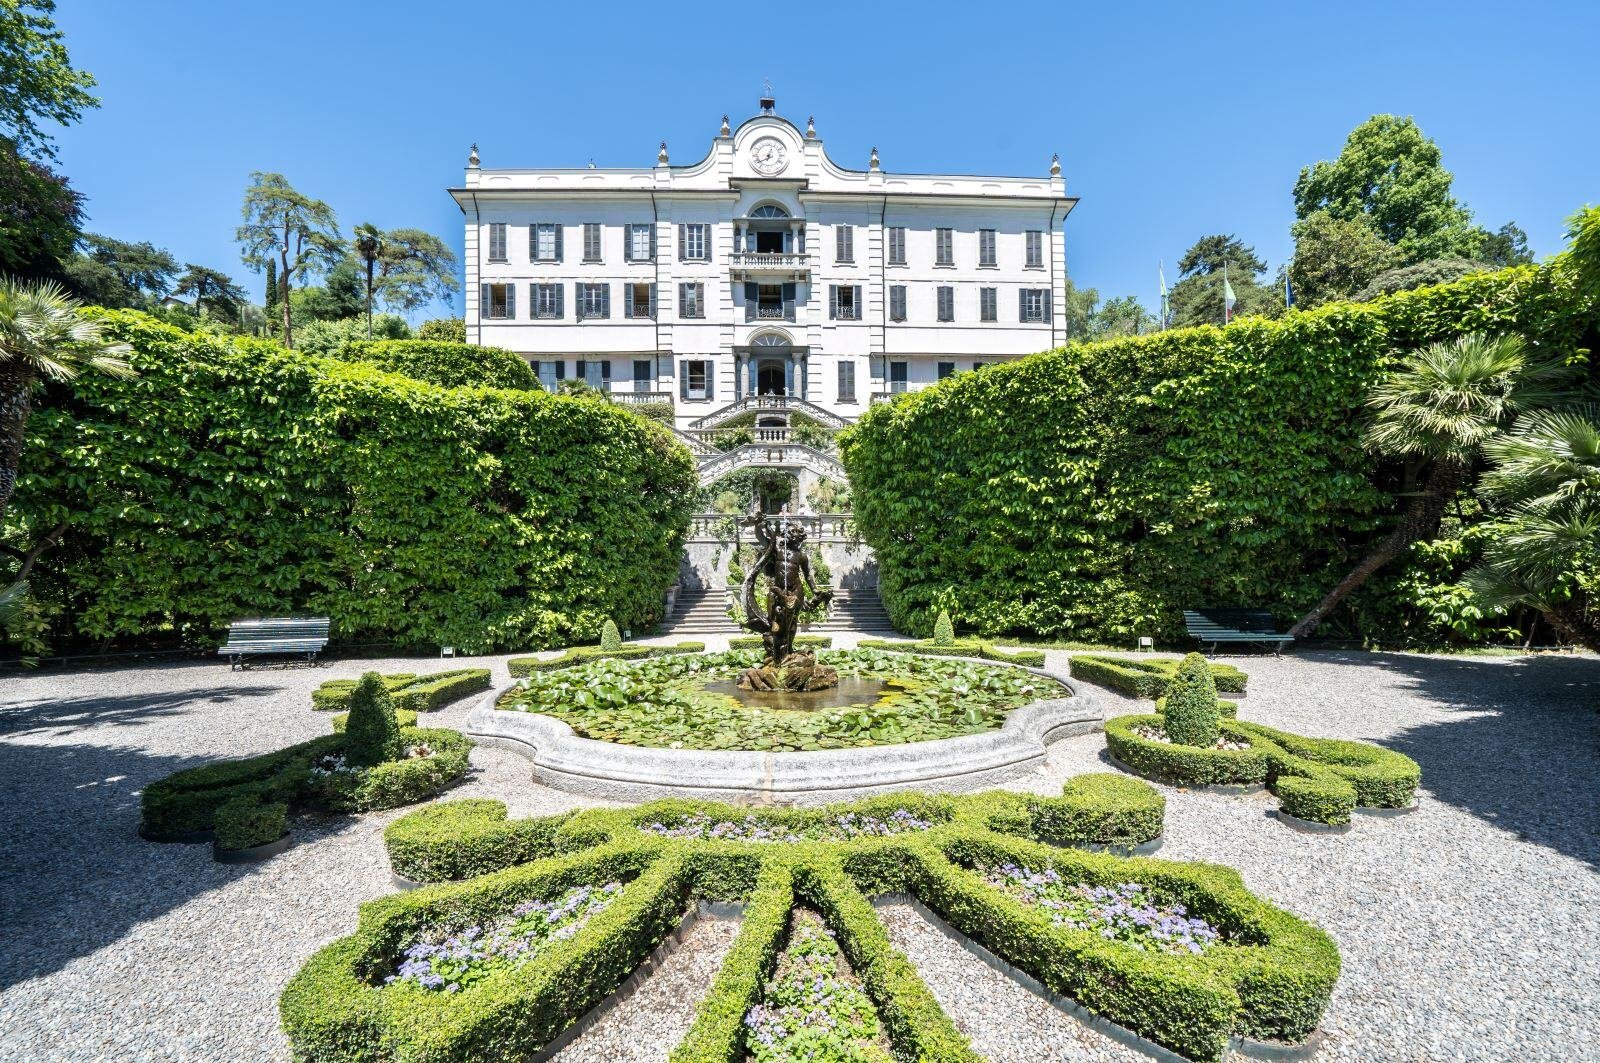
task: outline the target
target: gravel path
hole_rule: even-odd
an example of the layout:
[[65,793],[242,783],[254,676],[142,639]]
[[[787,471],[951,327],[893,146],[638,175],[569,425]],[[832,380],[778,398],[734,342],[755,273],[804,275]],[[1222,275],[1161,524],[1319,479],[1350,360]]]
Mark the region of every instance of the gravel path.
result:
[[974,1049],[993,1063],[1141,1063],[1149,1058],[1090,1029],[984,962],[927,921],[909,904],[890,904],[878,909],[894,945],[911,960],[947,1014],[971,1040]]
[[[1257,893],[1328,928],[1339,941],[1345,968],[1324,1023],[1328,1036],[1316,1060],[1600,1060],[1600,962],[1600,766],[1596,730],[1600,660],[1564,656],[1512,658],[1312,653],[1238,661],[1252,677],[1242,716],[1302,733],[1375,740],[1417,758],[1425,772],[1422,810],[1395,820],[1366,819],[1342,839],[1301,835],[1268,816],[1275,800],[1169,791],[1166,858],[1214,860],[1235,867]],[[139,789],[173,770],[219,758],[266,752],[327,731],[327,716],[309,710],[309,691],[327,677],[449,666],[437,661],[337,661],[324,668],[233,672],[210,662],[0,675],[0,1060],[164,1059],[241,1060],[286,1058],[275,1002],[284,983],[313,951],[354,927],[359,902],[390,892],[380,832],[400,811],[297,825],[295,848],[263,866],[223,867],[200,845],[156,845],[135,837]],[[448,796],[497,796],[520,816],[596,803],[537,785],[516,754],[477,749],[472,779]],[[1014,788],[1049,793],[1071,774],[1106,769],[1099,735],[1054,744],[1047,768]],[[975,978],[952,1014],[1007,1015],[1019,990]],[[458,724],[472,702],[462,701],[427,720]],[[1098,690],[1113,714],[1147,707]],[[505,681],[503,658],[493,658],[496,681]],[[607,1020],[631,1021],[624,1007]]]
[[690,929],[679,946],[638,988],[636,993],[618,1005],[555,1057],[556,1063],[650,1063],[665,1060],[692,1025],[694,1009],[706,995],[742,924],[739,919],[702,916]]

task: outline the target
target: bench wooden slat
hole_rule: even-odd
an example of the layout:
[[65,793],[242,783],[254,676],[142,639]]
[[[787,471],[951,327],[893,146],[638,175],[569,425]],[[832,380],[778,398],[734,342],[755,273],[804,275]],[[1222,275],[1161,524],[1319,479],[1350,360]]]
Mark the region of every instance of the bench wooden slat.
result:
[[1280,652],[1282,646],[1294,641],[1293,636],[1278,632],[1270,612],[1263,610],[1239,609],[1216,609],[1212,610],[1184,610],[1186,631],[1202,644],[1209,643],[1214,647],[1223,643],[1248,643],[1273,646],[1275,652]]
[[218,650],[218,654],[229,657],[231,666],[240,666],[245,656],[264,654],[305,654],[310,662],[325,646],[329,639],[331,623],[329,618],[307,617],[242,618],[231,624],[225,644]]

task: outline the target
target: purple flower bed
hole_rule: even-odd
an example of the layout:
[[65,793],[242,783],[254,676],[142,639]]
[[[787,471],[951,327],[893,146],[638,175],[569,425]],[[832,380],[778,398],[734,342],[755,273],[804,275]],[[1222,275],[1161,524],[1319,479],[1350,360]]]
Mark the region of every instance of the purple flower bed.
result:
[[616,881],[600,887],[579,886],[552,900],[522,902],[507,917],[495,923],[470,926],[456,932],[427,934],[406,949],[395,973],[384,979],[385,985],[408,986],[435,991],[456,992],[502,969],[526,963],[555,943],[571,938],[594,916],[610,905],[624,888]]
[[750,815],[741,820],[715,820],[703,814],[695,814],[671,825],[659,822],[641,824],[640,830],[666,837],[705,840],[723,840],[753,842],[835,841],[874,836],[888,836],[927,829],[933,824],[904,809],[898,809],[885,817],[848,813],[836,815],[823,822],[794,827],[785,824],[766,822]]
[[1112,887],[1067,882],[1053,868],[1039,871],[1006,862],[981,873],[988,884],[1027,905],[1047,910],[1054,925],[1099,933],[1105,939],[1119,941],[1141,950],[1148,948],[1171,953],[1197,955],[1224,940],[1221,931],[1201,919],[1189,916],[1184,904],[1162,904],[1152,897],[1141,883],[1125,882]]
[[754,1063],[801,1063],[805,1061],[838,1061],[842,1063],[890,1063],[886,1040],[873,1005],[856,980],[833,937],[813,912],[796,910],[790,940],[765,988],[764,1002],[749,1009],[744,1019],[750,1060]]

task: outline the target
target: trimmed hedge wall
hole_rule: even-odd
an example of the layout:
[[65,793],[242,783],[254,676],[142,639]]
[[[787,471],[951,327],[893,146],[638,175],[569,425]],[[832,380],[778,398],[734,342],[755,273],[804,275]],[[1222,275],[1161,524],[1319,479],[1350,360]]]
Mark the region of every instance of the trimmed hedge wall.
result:
[[[1002,791],[959,797],[901,794],[823,808],[761,810],[690,801],[663,801],[633,808],[583,810],[561,820],[506,821],[499,802],[456,802],[417,811],[396,822],[386,836],[398,870],[439,873],[500,866],[520,847],[537,859],[465,881],[429,887],[364,905],[356,933],[316,953],[285,989],[279,1010],[298,1059],[514,1059],[533,1054],[615,986],[670,929],[693,898],[747,900],[744,922],[717,977],[672,1057],[674,1063],[736,1063],[746,1057],[744,1021],[782,949],[790,908],[801,903],[821,913],[875,1006],[898,1059],[945,1063],[973,1063],[972,1049],[907,959],[894,948],[868,897],[910,890],[960,929],[1084,1006],[1196,1060],[1217,1060],[1231,1035],[1299,1042],[1314,1030],[1339,972],[1339,956],[1329,935],[1249,894],[1231,869],[1079,852],[1034,840],[1034,834],[1078,843],[1159,835],[1162,801],[1148,784],[1101,774],[1072,781],[1057,802]],[[569,940],[515,973],[493,974],[455,994],[386,989],[381,984],[401,950],[429,927],[479,925],[521,901],[612,880],[630,882],[619,901]],[[1197,956],[1153,952],[1063,927],[991,888],[967,868],[1003,861],[1057,870],[1074,880],[1100,885],[1136,881],[1227,932],[1229,943]],[[642,824],[676,825],[692,815],[737,822],[747,817],[800,829],[835,823],[845,814],[885,816],[899,807],[931,825],[894,835],[777,843],[668,837],[640,830]],[[539,832],[531,849],[519,829]]]
[[597,646],[572,646],[558,657],[547,659],[528,657],[511,658],[507,663],[510,675],[514,678],[526,677],[536,672],[551,671],[602,660],[637,660],[663,656],[705,652],[705,643],[696,641],[685,641],[671,646],[634,644],[626,644],[615,650],[605,650]]
[[1137,773],[1176,785],[1266,785],[1280,800],[1283,811],[1302,819],[1331,824],[1347,824],[1355,807],[1400,808],[1412,803],[1422,774],[1416,762],[1403,754],[1368,743],[1301,736],[1238,720],[1222,720],[1223,736],[1250,743],[1247,749],[1233,750],[1194,747],[1155,741],[1135,734],[1135,727],[1161,727],[1161,716],[1130,715],[1109,719],[1105,726],[1107,746],[1114,757]]
[[[413,673],[388,674],[381,677],[389,690],[396,711],[406,710],[415,713],[433,711],[470,694],[489,689],[491,682],[490,669],[472,668],[447,671],[419,676]],[[311,693],[313,708],[323,711],[345,711],[348,707],[349,696],[358,682],[353,679],[332,679],[324,682]]]
[[[825,649],[831,648],[833,641],[832,636],[816,634],[800,634],[795,637],[794,648],[802,650]],[[729,650],[750,649],[759,649],[764,646],[760,635],[732,636],[729,641]]]
[[1289,620],[1320,598],[1399,510],[1392,496],[1374,485],[1375,461],[1362,444],[1358,410],[1369,388],[1401,353],[1469,332],[1520,333],[1536,348],[1571,354],[1595,326],[1598,295],[1584,291],[1575,271],[1558,262],[1469,276],[1451,284],[1398,293],[1366,303],[1336,303],[1272,320],[1248,316],[1224,328],[1205,326],[1067,347],[950,378],[871,408],[838,439],[851,484],[856,524],[877,555],[882,601],[898,630],[929,631],[943,608],[980,633],[1024,632],[1050,638],[1125,643],[1142,634],[1175,641],[1184,635],[1181,610],[1199,605],[1264,607]]
[[242,615],[329,615],[335,642],[376,639],[408,647],[456,646],[465,653],[565,645],[593,635],[607,617],[640,630],[660,619],[664,590],[676,576],[696,482],[693,460],[664,430],[605,401],[510,390],[445,389],[366,366],[304,355],[261,341],[187,334],[132,310],[103,312],[109,338],[130,344],[135,379],[90,372],[51,388],[30,419],[22,476],[7,518],[33,539],[66,520],[69,529],[30,580],[35,597],[56,615],[53,637],[61,641],[180,642],[214,650],[228,624]]
[[[1084,654],[1074,654],[1069,657],[1070,673],[1073,677],[1123,692],[1136,697],[1155,699],[1163,697],[1182,659],[1130,657]],[[1246,673],[1230,665],[1210,662],[1209,669],[1217,690],[1229,693],[1245,693],[1248,681]]]
[[557,830],[571,818],[571,812],[531,819],[507,820],[504,802],[487,799],[469,799],[429,805],[397,820],[384,831],[384,840],[394,873],[418,882],[436,882],[469,878],[554,855]]
[[443,341],[419,340],[354,341],[344,345],[338,355],[341,360],[368,364],[384,370],[443,387],[489,387],[538,391],[541,386],[530,365],[519,355],[504,349]]
[[911,642],[871,639],[863,639],[858,644],[858,648],[936,656],[978,657],[983,659],[1029,667],[1044,667],[1045,655],[1043,651],[1024,649],[1013,651],[1001,650],[992,643],[980,640],[962,639],[940,644],[930,640]]

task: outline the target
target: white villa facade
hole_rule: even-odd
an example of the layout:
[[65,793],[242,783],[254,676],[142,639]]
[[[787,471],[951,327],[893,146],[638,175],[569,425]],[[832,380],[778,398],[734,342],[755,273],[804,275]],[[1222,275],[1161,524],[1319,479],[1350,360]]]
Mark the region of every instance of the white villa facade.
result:
[[509,349],[531,361],[547,387],[582,378],[621,401],[672,403],[678,429],[693,429],[765,402],[846,423],[879,398],[928,385],[939,377],[1062,345],[1066,277],[1062,222],[1077,201],[1066,195],[1058,161],[1038,178],[893,174],[880,169],[875,148],[866,170],[845,169],[829,158],[810,121],[804,131],[774,113],[773,100],[762,99],[761,113],[731,130],[726,119],[703,160],[671,166],[663,143],[655,167],[634,169],[480,168],[475,147],[462,187],[449,190],[466,216],[466,327],[469,342]]

